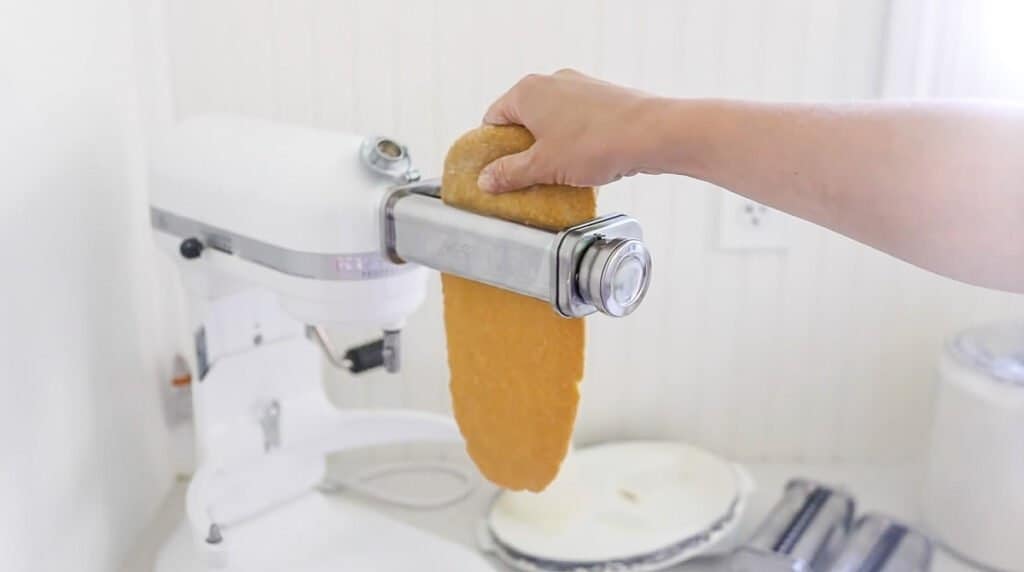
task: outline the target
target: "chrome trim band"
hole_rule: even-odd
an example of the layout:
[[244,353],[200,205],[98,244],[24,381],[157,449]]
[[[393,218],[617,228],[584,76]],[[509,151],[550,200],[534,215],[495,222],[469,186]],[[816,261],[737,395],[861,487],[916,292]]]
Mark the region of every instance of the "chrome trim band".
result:
[[197,238],[208,248],[296,277],[330,281],[357,281],[381,279],[412,271],[417,267],[415,265],[394,265],[377,251],[369,252],[329,254],[297,251],[273,245],[155,207],[150,207],[151,225],[153,229],[182,239]]

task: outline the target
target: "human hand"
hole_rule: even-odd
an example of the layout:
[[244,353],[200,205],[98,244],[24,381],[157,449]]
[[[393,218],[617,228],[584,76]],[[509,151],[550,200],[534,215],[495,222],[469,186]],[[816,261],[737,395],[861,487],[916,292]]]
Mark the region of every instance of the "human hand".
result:
[[529,75],[521,80],[490,107],[483,119],[484,123],[499,125],[510,124],[524,125],[537,140],[528,150],[501,158],[488,165],[480,174],[478,186],[485,191],[502,192],[525,188],[534,184],[558,184],[574,186],[597,186],[642,172],[649,173],[662,172],[655,164],[651,146],[655,139],[651,131],[657,124],[657,97],[592,78],[572,70],[563,70],[551,75]]

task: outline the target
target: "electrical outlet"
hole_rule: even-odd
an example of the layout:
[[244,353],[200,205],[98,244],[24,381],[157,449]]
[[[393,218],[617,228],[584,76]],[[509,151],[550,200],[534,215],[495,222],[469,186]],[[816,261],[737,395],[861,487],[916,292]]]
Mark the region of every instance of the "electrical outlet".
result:
[[719,247],[725,250],[777,250],[786,248],[786,217],[780,212],[741,196],[724,191],[721,195],[719,218]]

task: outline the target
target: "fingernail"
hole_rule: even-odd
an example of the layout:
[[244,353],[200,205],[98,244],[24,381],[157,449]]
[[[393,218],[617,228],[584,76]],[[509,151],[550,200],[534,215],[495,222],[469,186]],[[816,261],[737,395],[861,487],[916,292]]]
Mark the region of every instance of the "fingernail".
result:
[[477,184],[480,189],[486,192],[496,192],[496,182],[491,168],[485,168],[478,177]]

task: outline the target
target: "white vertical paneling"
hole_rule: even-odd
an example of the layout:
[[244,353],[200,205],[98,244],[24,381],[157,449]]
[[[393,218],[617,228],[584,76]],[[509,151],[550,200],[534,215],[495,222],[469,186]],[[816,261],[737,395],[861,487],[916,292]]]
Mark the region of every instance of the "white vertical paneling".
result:
[[555,67],[572,67],[585,73],[596,74],[600,60],[598,50],[602,35],[601,27],[597,23],[603,21],[604,7],[592,0],[565,0],[556,4],[561,8],[558,18],[559,26],[553,38],[559,45],[559,60]]
[[316,124],[335,129],[351,129],[356,114],[355,103],[356,86],[353,81],[354,73],[354,51],[356,27],[355,18],[356,0],[316,0],[312,12],[312,33],[317,64],[312,82],[314,87],[313,98],[315,102],[314,116]]
[[[478,121],[489,103],[525,73],[572,67],[609,79],[671,96],[728,96],[783,100],[853,99],[876,96],[888,0],[730,0],[564,1],[522,0],[514,5],[457,0],[360,2],[356,0],[178,0],[168,4],[176,103],[181,114],[227,110],[364,133],[392,133],[406,141],[426,175],[437,174],[449,142]],[[591,319],[588,370],[576,438],[582,442],[629,436],[681,438],[745,459],[888,459],[913,455],[927,426],[930,372],[940,340],[952,330],[1020,310],[1018,299],[946,282],[802,221],[790,220],[790,247],[783,253],[722,253],[714,244],[719,190],[681,177],[627,179],[601,191],[601,209],[627,211],[643,220],[656,265],[655,280],[645,306],[626,320]],[[334,372],[326,376],[335,401],[352,406],[405,406],[448,411],[440,289],[434,279],[425,308],[410,318],[406,333],[406,369],[398,378],[375,373],[355,381]],[[374,333],[351,333],[353,342]]]
[[[313,90],[314,64],[314,13],[312,0],[270,0],[268,14],[270,25],[266,32],[269,37],[272,85],[275,115],[279,119],[302,124],[311,124],[315,114]],[[224,34],[226,38],[232,35]]]

